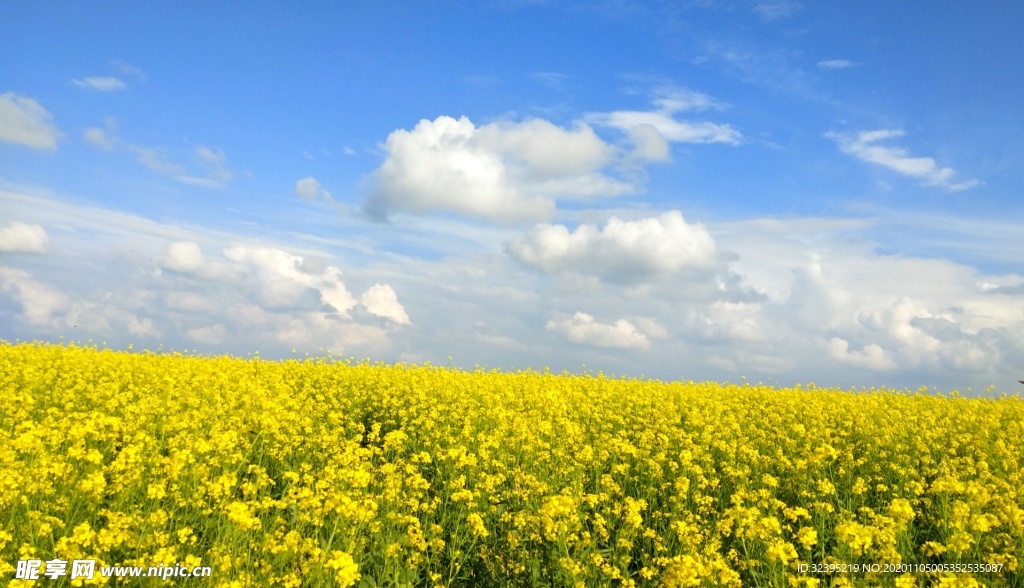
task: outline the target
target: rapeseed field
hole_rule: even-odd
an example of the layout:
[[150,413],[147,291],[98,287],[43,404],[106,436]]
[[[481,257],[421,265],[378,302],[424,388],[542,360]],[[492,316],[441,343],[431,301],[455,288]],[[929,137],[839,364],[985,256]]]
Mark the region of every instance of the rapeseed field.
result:
[[676,383],[532,372],[458,371],[426,365],[387,365],[322,358],[286,361],[109,351],[88,346],[1,342],[0,347],[0,580],[14,586],[83,585],[83,579],[16,579],[16,561],[90,558],[102,565],[211,566],[211,577],[150,581],[96,576],[84,584],[216,586],[385,586],[448,587],[495,586],[1021,586],[1024,551],[1024,403],[1017,398],[977,399],[884,390],[849,392],[803,387],[784,389],[748,384]]

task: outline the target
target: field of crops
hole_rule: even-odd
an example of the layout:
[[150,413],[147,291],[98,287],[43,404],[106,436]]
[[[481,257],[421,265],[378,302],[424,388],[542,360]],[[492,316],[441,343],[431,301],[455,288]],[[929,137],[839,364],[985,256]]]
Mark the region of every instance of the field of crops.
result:
[[670,383],[537,373],[460,372],[426,365],[376,365],[321,359],[285,362],[110,351],[87,347],[0,343],[0,581],[16,586],[70,584],[66,579],[13,580],[18,560],[92,558],[105,564],[211,566],[211,578],[169,580],[182,586],[1021,586],[1024,551],[1024,400],[986,400],[879,391],[854,393],[806,388],[778,389],[749,384]]

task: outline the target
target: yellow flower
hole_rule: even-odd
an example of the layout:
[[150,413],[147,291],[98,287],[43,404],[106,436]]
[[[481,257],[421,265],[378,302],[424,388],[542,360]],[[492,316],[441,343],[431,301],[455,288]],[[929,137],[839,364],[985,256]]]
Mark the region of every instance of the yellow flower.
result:
[[358,565],[349,553],[337,550],[332,550],[329,556],[329,560],[324,564],[325,569],[335,570],[335,580],[342,588],[346,588],[353,585],[360,580],[361,576]]
[[794,560],[799,556],[792,544],[781,540],[775,540],[770,543],[766,551],[766,555],[770,561],[778,561],[785,567],[789,562]]
[[818,541],[818,535],[816,530],[811,527],[802,527],[797,533],[797,540],[802,545],[805,550],[810,550]]
[[480,514],[474,512],[469,514],[467,517],[467,522],[470,526],[474,534],[478,537],[484,538],[490,535]]
[[228,520],[245,530],[259,529],[262,525],[261,519],[254,516],[248,504],[238,501],[234,501],[225,508]]

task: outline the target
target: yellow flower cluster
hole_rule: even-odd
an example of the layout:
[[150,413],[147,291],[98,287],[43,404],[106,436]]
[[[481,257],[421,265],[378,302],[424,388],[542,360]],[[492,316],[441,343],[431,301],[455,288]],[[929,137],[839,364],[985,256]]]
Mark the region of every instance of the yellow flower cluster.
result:
[[[462,372],[425,365],[386,365],[321,358],[285,362],[161,353],[121,353],[88,346],[0,343],[0,582],[12,579],[17,559],[94,559],[102,565],[209,565],[213,578],[177,580],[184,586],[580,586],[1024,586],[1024,401],[975,399],[876,389],[854,392],[798,387],[612,379],[592,374]],[[951,575],[934,567],[901,573],[799,571],[800,566],[852,564],[992,564],[999,572],[967,571]]]

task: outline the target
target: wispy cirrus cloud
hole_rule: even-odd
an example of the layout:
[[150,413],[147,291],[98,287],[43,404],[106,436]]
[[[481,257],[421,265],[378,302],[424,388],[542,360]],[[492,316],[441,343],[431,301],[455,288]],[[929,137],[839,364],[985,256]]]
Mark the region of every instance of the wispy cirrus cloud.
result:
[[842,152],[853,156],[863,161],[884,167],[906,176],[918,179],[925,185],[939,187],[949,191],[965,190],[981,185],[981,181],[977,179],[954,181],[955,169],[948,167],[942,167],[931,157],[911,157],[905,148],[878,144],[883,141],[904,136],[906,132],[896,129],[882,129],[855,133],[827,132],[825,136],[835,141]]
[[595,125],[613,127],[629,133],[641,151],[651,152],[649,147],[650,135],[640,134],[640,129],[655,129],[663,141],[686,143],[715,143],[738,144],[742,141],[742,134],[730,125],[704,121],[685,120],[678,117],[680,113],[711,110],[723,110],[725,106],[707,95],[686,89],[670,88],[660,88],[654,92],[652,100],[653,109],[644,111],[624,110],[601,113],[587,113],[583,119]]
[[72,84],[80,88],[97,92],[111,92],[122,91],[128,88],[128,84],[124,78],[129,78],[139,81],[144,81],[146,76],[140,68],[120,60],[114,60],[110,63],[118,72],[121,76],[90,76],[72,79]]
[[132,78],[138,81],[146,81],[146,74],[142,69],[136,66],[119,59],[111,60],[111,65],[113,66],[124,76]]
[[100,92],[110,92],[123,90],[127,88],[127,84],[122,80],[116,77],[110,76],[91,76],[80,79],[73,79],[72,83],[77,86],[83,88]]
[[753,11],[765,21],[771,21],[784,19],[789,17],[803,9],[801,4],[792,0],[771,0],[755,3]]
[[120,150],[134,154],[138,163],[155,172],[168,176],[181,183],[205,187],[215,188],[224,186],[234,178],[234,172],[227,166],[227,158],[223,151],[203,145],[192,146],[193,170],[171,159],[164,149],[131,143],[120,138],[117,133],[116,119],[108,118],[104,128],[92,127],[85,130],[82,136],[87,143],[104,150]]
[[826,60],[821,60],[817,62],[817,66],[823,69],[836,70],[847,69],[856,65],[854,62],[843,59],[830,59]]
[[565,74],[556,72],[542,72],[538,71],[530,74],[531,78],[553,90],[560,91],[564,90],[569,77]]

